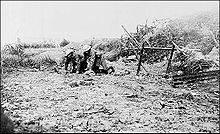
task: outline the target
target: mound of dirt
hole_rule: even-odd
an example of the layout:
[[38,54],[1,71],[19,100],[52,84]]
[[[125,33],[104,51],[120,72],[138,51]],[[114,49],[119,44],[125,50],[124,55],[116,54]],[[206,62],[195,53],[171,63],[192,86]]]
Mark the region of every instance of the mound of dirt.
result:
[[110,42],[105,45],[106,49],[104,56],[107,60],[112,61],[116,61],[118,60],[122,50],[122,43],[118,40],[114,40]]
[[97,41],[96,40],[96,44],[93,45],[93,48],[96,50],[103,51],[104,53],[104,57],[109,61],[117,61],[119,58],[119,56],[121,52],[122,48],[122,44],[119,39],[112,39],[106,40],[108,39],[104,40],[105,39],[101,40],[99,42]]
[[58,66],[59,65],[63,62],[63,59],[65,55],[64,51],[60,50],[62,49],[56,48],[58,49],[48,50],[43,52],[35,56],[29,58],[32,60],[36,62],[40,62],[45,59],[47,58],[51,60],[56,62]]

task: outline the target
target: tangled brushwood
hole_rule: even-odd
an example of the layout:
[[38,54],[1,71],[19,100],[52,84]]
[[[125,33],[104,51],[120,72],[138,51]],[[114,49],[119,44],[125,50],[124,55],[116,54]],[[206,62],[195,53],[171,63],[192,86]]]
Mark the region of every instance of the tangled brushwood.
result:
[[178,61],[173,64],[172,69],[173,69],[172,72],[176,72],[181,71],[182,74],[186,75],[195,74],[201,72],[207,71],[208,70],[216,64],[214,62],[210,60],[200,59],[191,58],[193,54],[191,53],[183,54],[183,52],[179,52],[181,53],[177,53],[175,58],[174,61]]
[[[172,21],[168,19],[157,20],[153,22],[153,26],[147,26],[147,22],[145,25],[137,25],[137,33],[130,33],[131,36],[122,36],[120,40],[124,43],[123,48],[121,55],[124,56],[135,55],[134,49],[141,49],[141,45],[142,43],[147,47],[168,48],[172,48],[174,42],[179,48],[175,55],[172,59],[172,71],[175,72],[181,71],[184,74],[194,74],[200,72],[206,71],[214,67],[219,70],[219,57],[218,59],[219,51],[215,54],[213,58],[208,58],[210,54],[219,48],[219,29],[216,25],[212,25],[212,23],[208,24],[205,22],[210,21],[207,16],[207,18],[196,20],[195,22],[191,22],[187,20],[176,20]],[[152,64],[166,60],[170,58],[171,51],[164,50],[150,49],[144,49],[143,57],[141,62],[145,62],[148,64]],[[135,45],[134,41],[138,42],[140,45]],[[194,55],[199,55],[197,57]]]

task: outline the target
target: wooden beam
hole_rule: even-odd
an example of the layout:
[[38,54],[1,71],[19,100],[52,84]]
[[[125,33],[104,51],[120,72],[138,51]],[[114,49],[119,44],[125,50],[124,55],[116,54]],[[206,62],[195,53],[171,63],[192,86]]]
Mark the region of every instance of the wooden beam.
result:
[[[122,27],[131,38],[132,39],[134,43],[138,45],[139,44],[135,41],[138,41],[133,39],[133,38],[127,31],[123,26],[122,24]],[[132,48],[133,46],[133,50],[138,61],[139,61],[138,55],[137,52],[136,52],[134,47],[132,43],[131,44]],[[148,72],[142,64],[141,65],[146,72],[148,73]],[[139,49],[138,48],[138,50],[139,50]]]
[[137,77],[139,74],[141,63],[143,55],[144,45],[144,43],[142,43],[142,49],[141,47],[140,57],[138,65],[137,74],[136,73]]
[[[133,47],[133,50],[138,61],[139,61],[139,58],[137,53],[134,48],[133,44],[131,42],[131,46]],[[142,64],[141,65],[146,72],[148,73],[148,72]]]
[[175,45],[173,45],[172,49],[169,60],[168,59],[168,63],[167,67],[166,74],[168,74],[170,70],[171,62],[173,55],[175,47]]
[[122,27],[124,30],[132,40],[137,46],[140,51],[140,46],[137,40],[131,36],[131,34],[125,29],[123,25],[122,26]]
[[[167,48],[153,47],[145,47],[143,48],[144,50],[147,49],[160,50],[167,50],[171,51],[173,49],[171,48]],[[129,49],[124,49],[127,50],[131,50],[131,48],[127,48]],[[174,50],[177,50],[175,47]],[[136,49],[135,48],[135,50],[136,50]]]
[[192,83],[198,81],[208,80],[213,79],[219,79],[220,75],[220,70],[215,70],[211,71],[205,72],[200,72],[195,74],[187,75],[176,75],[172,76],[172,80],[171,82],[172,86],[176,87],[177,85],[182,84]]
[[[138,61],[139,61],[139,58],[137,52],[136,52],[134,47],[132,43],[130,43],[133,48],[132,50],[133,50]],[[142,64],[141,65],[146,72],[148,73],[148,72]]]
[[182,81],[191,79],[195,78],[199,78],[198,79],[203,77],[214,76],[218,76],[219,78],[220,74],[220,70],[212,70],[214,71],[200,72],[195,74],[185,75],[176,75],[172,76],[172,80],[175,81]]

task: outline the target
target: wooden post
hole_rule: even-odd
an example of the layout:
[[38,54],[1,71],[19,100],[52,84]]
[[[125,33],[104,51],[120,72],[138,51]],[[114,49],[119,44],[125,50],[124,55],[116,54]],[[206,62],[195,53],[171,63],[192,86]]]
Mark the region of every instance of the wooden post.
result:
[[141,48],[139,61],[138,65],[137,74],[136,73],[137,77],[139,74],[141,63],[143,55],[144,45],[144,41],[142,44],[142,48]]
[[134,43],[135,44],[137,44],[134,46],[138,47],[139,50],[140,46],[137,40],[130,35],[132,34],[128,33],[128,31],[124,28],[123,24],[122,27],[129,37],[131,38]]
[[170,70],[171,62],[173,56],[174,48],[175,50],[175,46],[174,43],[171,51],[170,58],[169,58],[167,67],[166,74],[168,74]]
[[[140,60],[138,56],[138,54],[135,50],[134,46],[133,46],[131,42],[131,46],[133,47],[133,50],[138,61]],[[146,72],[147,72],[147,71],[143,65],[141,63],[141,65]]]
[[[139,46],[138,41],[134,38],[133,40],[133,38],[127,31],[123,26],[122,24],[122,27],[124,30],[131,38],[134,43]],[[136,52],[134,47],[132,43],[131,44],[132,48],[133,46],[133,50],[137,59],[138,60],[139,60],[137,52]],[[147,72],[147,71],[143,65],[141,63],[141,65],[146,72]],[[139,48],[138,49],[139,51]]]

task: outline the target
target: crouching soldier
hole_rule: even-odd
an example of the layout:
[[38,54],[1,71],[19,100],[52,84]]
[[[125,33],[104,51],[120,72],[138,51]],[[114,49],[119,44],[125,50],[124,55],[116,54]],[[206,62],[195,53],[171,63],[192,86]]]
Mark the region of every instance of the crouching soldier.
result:
[[[100,52],[95,52],[95,56],[94,63],[92,65],[92,70],[96,73],[94,74],[102,73],[106,74],[110,74],[116,71],[114,69],[112,66],[108,67],[107,66],[106,60],[105,59],[102,53]],[[100,68],[101,67],[103,68]]]
[[[83,50],[83,55],[84,59],[82,63],[84,64],[80,64],[81,68],[85,70],[82,70],[82,72],[89,71],[87,72],[92,72],[92,70],[95,74],[99,73],[103,73],[106,74],[111,73],[115,71],[113,67],[111,66],[112,67],[107,67],[107,64],[105,59],[102,53],[97,51],[93,49],[92,48],[92,47],[88,45],[84,45]],[[102,69],[100,67],[101,65]],[[111,72],[108,71],[111,70]]]
[[91,50],[91,46],[88,45],[84,45],[82,49],[82,53],[80,54],[79,55],[79,63],[78,70],[80,74],[86,72],[88,69],[88,62],[90,59],[90,58],[93,54],[94,53],[92,49]]
[[78,69],[78,73],[81,74],[85,72],[88,64],[87,65],[87,60],[85,59],[83,55],[79,55],[79,62],[77,67]]
[[77,72],[78,64],[80,57],[80,55],[76,53],[73,49],[68,49],[65,53],[65,69],[67,74],[68,70],[68,67],[70,63],[72,64],[71,73],[76,73]]

